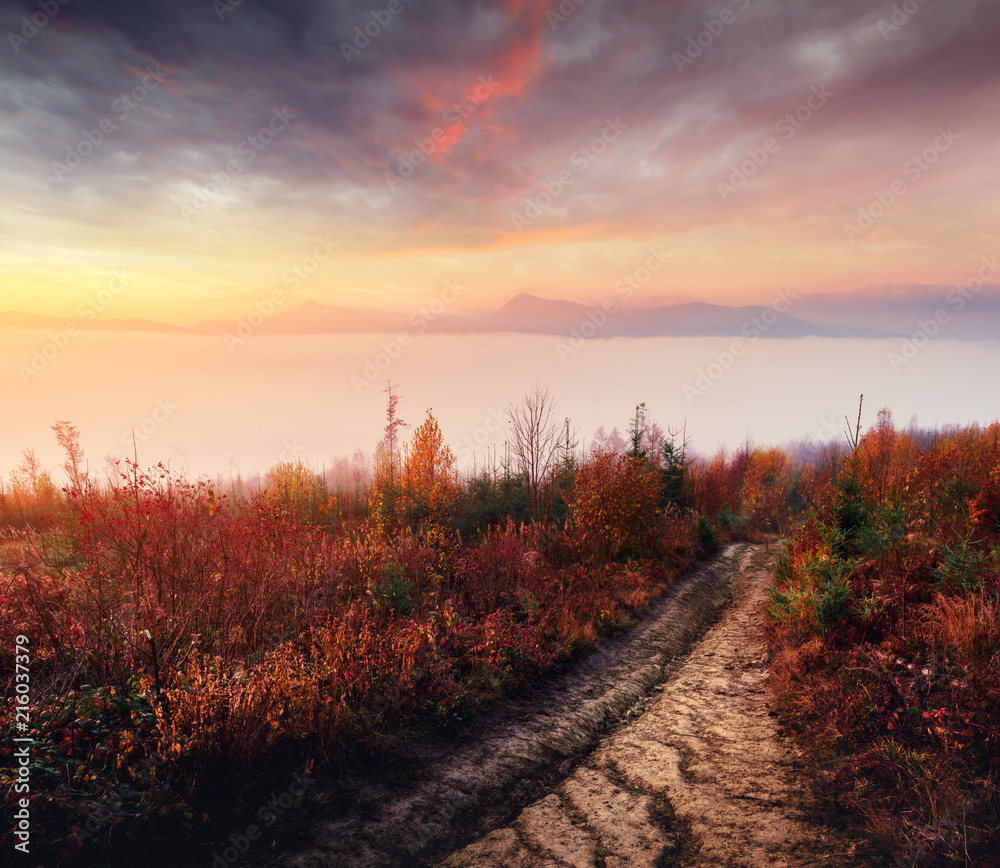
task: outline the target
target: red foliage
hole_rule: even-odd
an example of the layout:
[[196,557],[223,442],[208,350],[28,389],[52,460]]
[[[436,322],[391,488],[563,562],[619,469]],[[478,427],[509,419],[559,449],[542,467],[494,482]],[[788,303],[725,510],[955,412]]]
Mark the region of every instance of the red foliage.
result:
[[[181,828],[204,794],[264,766],[321,752],[334,764],[357,752],[375,750],[416,726],[446,726],[626,623],[668,585],[677,571],[691,565],[697,551],[695,518],[658,513],[656,471],[624,458],[597,458],[580,473],[577,541],[603,561],[626,554],[657,557],[657,561],[594,566],[568,560],[571,550],[557,529],[506,523],[463,545],[441,520],[459,493],[440,437],[429,437],[427,454],[441,456],[447,497],[438,498],[437,473],[415,476],[421,452],[411,462],[411,489],[426,482],[428,514],[414,532],[384,533],[374,518],[330,526],[315,507],[315,480],[300,467],[283,467],[278,490],[233,500],[204,482],[190,482],[159,466],[145,474],[132,464],[113,487],[80,483],[32,541],[36,557],[12,579],[0,616],[0,627],[33,636],[37,683],[51,685],[36,697],[34,736],[38,750],[69,785],[66,792],[37,779],[35,816],[65,833],[96,796],[134,778],[131,768],[154,757],[159,764],[136,789],[139,813],[156,814],[164,832]],[[106,839],[132,822],[119,816],[99,833]],[[559,552],[561,567],[550,563],[545,552]]]
[[577,472],[570,505],[573,518],[572,540],[585,557],[595,557],[605,562],[617,559],[623,554],[650,551],[663,515],[658,508],[660,497],[660,482],[657,468],[640,459],[606,451],[597,451]]
[[1000,426],[946,431],[920,449],[910,435],[894,431],[884,412],[834,482],[820,494],[821,514],[798,529],[779,558],[772,602],[772,683],[789,731],[803,741],[815,759],[820,798],[833,810],[862,819],[874,842],[887,853],[909,864],[965,864],[993,859],[1000,845],[995,819],[1000,803],[1000,651],[1000,552],[996,548]]

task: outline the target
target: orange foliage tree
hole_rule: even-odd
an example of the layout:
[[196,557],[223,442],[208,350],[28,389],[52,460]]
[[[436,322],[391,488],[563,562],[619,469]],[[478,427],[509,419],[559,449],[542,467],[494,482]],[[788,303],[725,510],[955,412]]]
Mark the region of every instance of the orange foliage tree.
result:
[[9,485],[5,486],[0,478],[0,526],[7,524],[22,526],[37,523],[41,516],[54,510],[59,500],[59,491],[48,472],[41,469],[40,464],[33,450],[25,449],[23,455],[23,460],[16,470],[11,472]]
[[691,462],[690,469],[694,494],[695,508],[709,517],[715,518],[726,512],[735,516],[741,510],[741,495],[752,452],[749,442],[741,445],[737,451],[730,456],[725,449],[721,449],[710,459],[703,457],[697,457]]
[[755,449],[750,454],[741,492],[741,512],[747,518],[751,528],[779,532],[787,525],[789,520],[788,495],[791,481],[787,466],[787,458],[781,449],[774,448],[767,450]]
[[606,561],[612,561],[627,553],[639,551],[662,517],[657,508],[660,500],[659,469],[638,458],[599,450],[577,471],[571,503],[577,543],[585,552]]
[[401,485],[405,515],[413,526],[429,521],[441,524],[450,517],[457,503],[460,493],[454,454],[445,443],[437,422],[429,410],[427,418],[414,432],[403,466]]

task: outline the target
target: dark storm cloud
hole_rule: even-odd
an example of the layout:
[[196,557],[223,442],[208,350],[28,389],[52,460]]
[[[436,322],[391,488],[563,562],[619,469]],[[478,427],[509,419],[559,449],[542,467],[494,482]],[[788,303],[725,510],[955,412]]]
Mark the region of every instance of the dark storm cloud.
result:
[[[510,233],[510,213],[571,164],[574,152],[600,134],[607,118],[619,118],[629,129],[566,190],[540,225],[558,230],[589,221],[691,223],[720,209],[717,181],[818,86],[826,85],[836,97],[801,130],[754,192],[727,207],[760,206],[806,189],[857,183],[863,187],[898,165],[908,142],[926,139],[927,116],[974,131],[997,87],[1000,7],[972,1],[914,3],[916,11],[894,26],[892,7],[851,0],[726,0],[718,4],[591,0],[582,3],[480,2],[311,2],[176,0],[146,3],[69,0],[33,38],[0,54],[0,110],[4,166],[34,198],[69,208],[114,207],[134,196],[137,184],[148,209],[176,200],[178,186],[204,187],[278,108],[292,111],[296,120],[240,173],[275,180],[287,192],[269,195],[321,211],[329,191],[351,191],[368,216],[380,214],[385,227],[431,218],[445,226],[479,225]],[[61,181],[53,167],[106,117],[116,128]],[[115,100],[141,86],[149,68],[165,70],[164,79],[126,117],[114,110]],[[23,17],[39,13],[39,2],[18,2],[0,12],[2,33],[20,33]],[[408,154],[421,162],[403,179]],[[72,191],[80,186],[88,192],[75,207]],[[421,144],[434,141],[429,154],[417,157]]]

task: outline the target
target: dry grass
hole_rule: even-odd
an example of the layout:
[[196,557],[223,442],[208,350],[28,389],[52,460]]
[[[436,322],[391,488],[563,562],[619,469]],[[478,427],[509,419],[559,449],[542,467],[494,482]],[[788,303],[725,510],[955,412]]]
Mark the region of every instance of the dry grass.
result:
[[978,592],[963,596],[949,596],[941,595],[933,602],[923,607],[920,612],[920,623],[925,636],[931,639],[937,638],[948,648],[957,650],[967,659],[977,665],[987,664],[1000,648],[1000,602],[994,590],[982,589]]

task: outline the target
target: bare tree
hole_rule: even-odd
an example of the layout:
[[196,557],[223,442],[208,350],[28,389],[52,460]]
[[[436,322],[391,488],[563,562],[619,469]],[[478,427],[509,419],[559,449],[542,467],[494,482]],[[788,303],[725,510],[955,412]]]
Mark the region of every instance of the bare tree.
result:
[[663,459],[663,448],[666,442],[666,435],[660,425],[655,421],[650,421],[647,425],[643,437],[642,448],[645,450],[648,460],[657,466],[661,466]]
[[79,430],[68,421],[57,421],[51,428],[56,434],[57,441],[64,451],[67,457],[63,468],[69,478],[72,490],[81,493],[87,481],[88,473],[83,466],[84,454],[83,450],[79,443]]
[[614,427],[610,433],[606,432],[603,426],[599,426],[593,436],[590,446],[590,454],[593,455],[599,452],[607,452],[613,455],[621,455],[625,454],[626,448],[626,444],[617,427]]
[[33,449],[24,449],[22,455],[22,461],[12,476],[13,481],[22,487],[33,495],[37,494],[41,465]]
[[397,407],[400,397],[396,391],[398,387],[391,383],[391,380],[387,380],[387,387],[383,390],[388,396],[384,444],[390,455],[395,455],[399,448],[398,435],[398,428],[409,427],[408,423],[399,418],[397,414]]
[[558,430],[553,418],[555,404],[547,388],[537,384],[523,395],[520,403],[508,405],[507,414],[511,428],[510,443],[511,457],[519,472],[524,473],[527,481],[532,509],[538,516],[542,487],[550,470],[559,445]]

